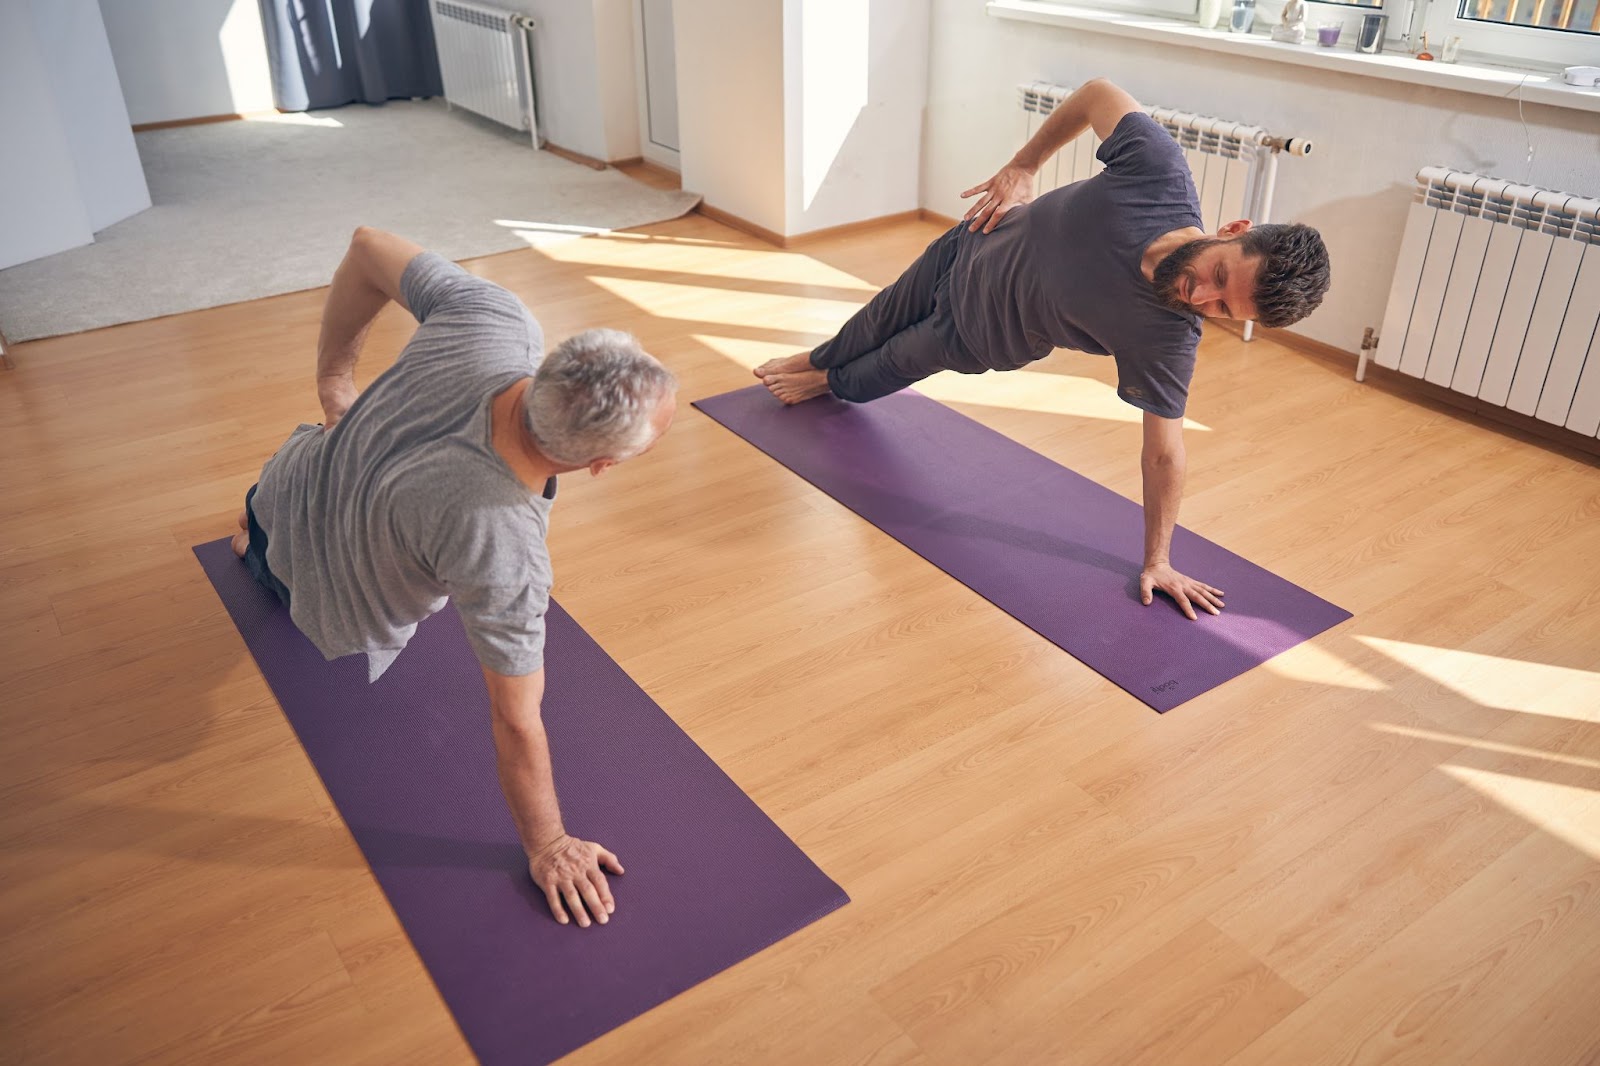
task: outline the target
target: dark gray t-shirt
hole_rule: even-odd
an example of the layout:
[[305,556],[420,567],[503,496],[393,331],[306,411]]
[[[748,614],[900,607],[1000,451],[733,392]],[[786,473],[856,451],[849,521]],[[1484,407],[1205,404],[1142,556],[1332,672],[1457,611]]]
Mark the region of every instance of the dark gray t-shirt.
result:
[[516,296],[430,252],[416,256],[402,273],[402,294],[420,326],[395,363],[368,387],[330,433],[308,424],[299,427],[265,466],[251,507],[268,537],[267,565],[290,590],[292,620],[328,659],[360,652],[368,655],[369,680],[376,680],[405,646],[418,624],[453,599],[479,662],[500,675],[523,675],[540,669],[551,572],[545,541],[555,479],[540,494],[522,485],[491,445],[492,396],[534,373],[543,356],[542,330]]
[[1014,369],[1041,358],[1058,346],[1116,358],[1119,396],[1132,405],[1167,418],[1183,415],[1202,319],[1164,306],[1139,268],[1144,252],[1153,239],[1175,230],[1202,225],[1195,188],[1182,150],[1162,127],[1142,111],[1126,115],[1096,153],[1106,168],[1094,177],[1052,191],[1009,212],[991,234],[965,234],[951,271],[951,306],[956,329],[971,352],[992,369]]

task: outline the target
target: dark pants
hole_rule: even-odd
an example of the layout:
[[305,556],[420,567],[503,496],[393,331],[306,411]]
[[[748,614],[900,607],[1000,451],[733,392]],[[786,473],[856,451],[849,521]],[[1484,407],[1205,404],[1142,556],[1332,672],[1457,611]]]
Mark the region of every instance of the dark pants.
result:
[[266,555],[268,542],[267,535],[256,519],[252,505],[257,486],[252,486],[247,493],[245,502],[248,536],[248,545],[243,561],[257,582],[272,591],[286,607],[290,602],[290,591],[271,571],[267,564]]
[[851,402],[867,402],[898,391],[943,369],[976,374],[989,369],[972,356],[956,332],[948,303],[949,272],[962,239],[964,224],[959,224],[931,244],[897,281],[885,288],[843,326],[839,334],[810,353],[813,367],[827,371],[828,384],[834,395]]

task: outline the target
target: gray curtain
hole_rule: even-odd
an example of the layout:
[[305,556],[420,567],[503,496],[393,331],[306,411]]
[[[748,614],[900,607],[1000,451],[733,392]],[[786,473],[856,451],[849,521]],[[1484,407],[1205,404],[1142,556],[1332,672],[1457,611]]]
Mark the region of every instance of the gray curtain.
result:
[[378,104],[392,98],[442,96],[443,89],[427,0],[258,0],[268,49],[277,108],[296,112],[357,102]]

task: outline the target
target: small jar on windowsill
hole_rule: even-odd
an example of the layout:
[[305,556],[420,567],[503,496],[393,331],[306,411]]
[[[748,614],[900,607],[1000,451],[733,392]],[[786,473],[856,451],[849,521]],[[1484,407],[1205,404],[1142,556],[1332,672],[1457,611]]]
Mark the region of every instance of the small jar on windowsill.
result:
[[1234,0],[1229,28],[1231,33],[1240,34],[1249,34],[1253,26],[1256,12],[1255,7],[1255,0]]

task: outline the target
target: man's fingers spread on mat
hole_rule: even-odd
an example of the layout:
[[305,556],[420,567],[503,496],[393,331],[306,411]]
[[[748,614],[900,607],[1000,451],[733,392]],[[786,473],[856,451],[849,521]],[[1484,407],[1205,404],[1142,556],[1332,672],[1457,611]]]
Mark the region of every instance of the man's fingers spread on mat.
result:
[[[601,924],[607,924],[609,911],[591,878],[586,878],[577,882],[577,887],[581,894],[589,913]],[[594,876],[599,876],[597,871]]]
[[568,881],[562,887],[562,893],[567,905],[580,927],[586,928],[591,924],[590,919],[577,888],[572,882]]
[[553,915],[559,923],[566,924],[570,921],[558,894],[552,886],[543,886],[546,896],[548,905]]
[[596,852],[601,866],[608,869],[617,874],[624,874],[623,867],[615,854],[604,848],[596,845]]
[[615,902],[604,874],[598,869],[590,871],[589,880],[594,887],[606,914],[615,912]]

